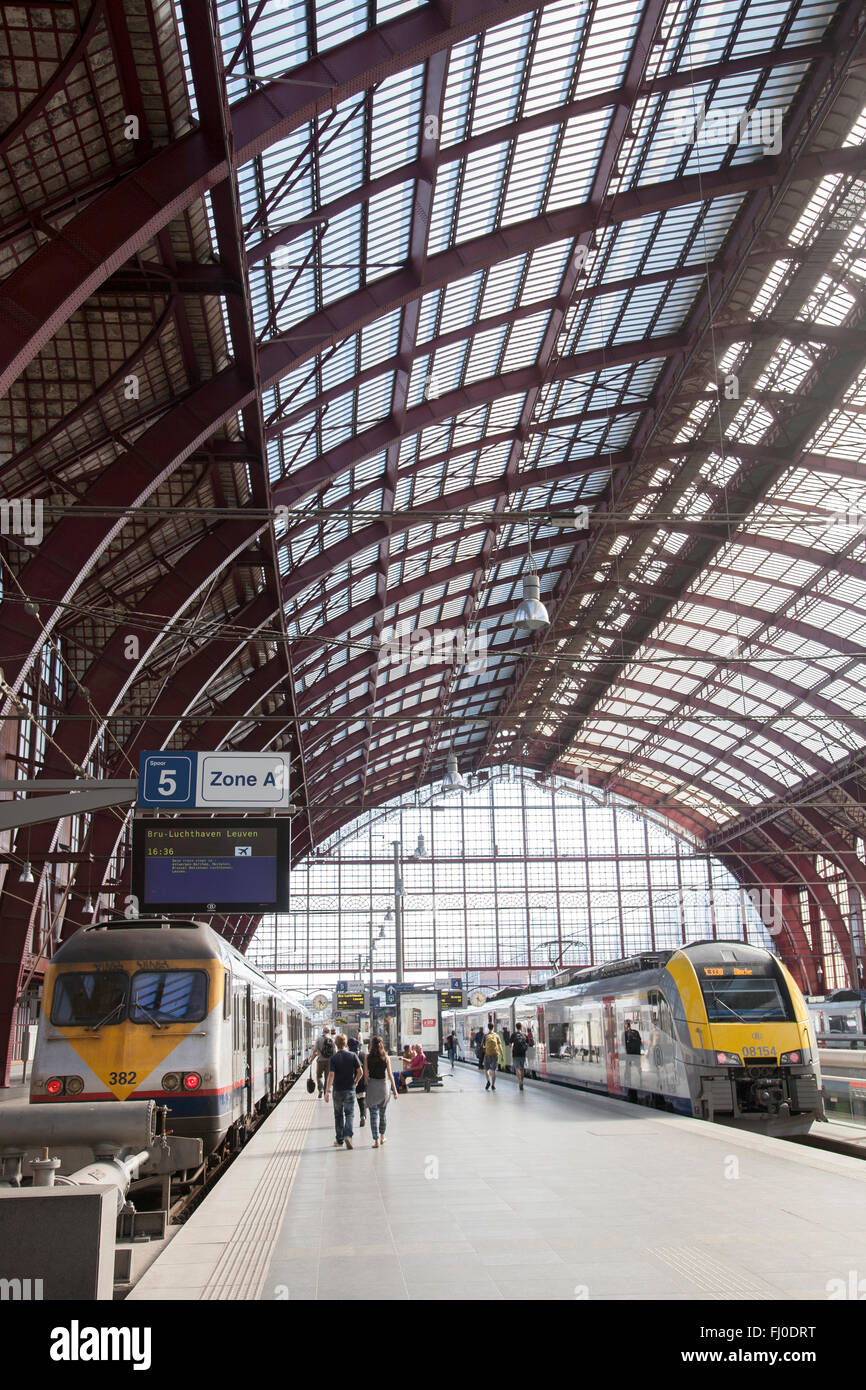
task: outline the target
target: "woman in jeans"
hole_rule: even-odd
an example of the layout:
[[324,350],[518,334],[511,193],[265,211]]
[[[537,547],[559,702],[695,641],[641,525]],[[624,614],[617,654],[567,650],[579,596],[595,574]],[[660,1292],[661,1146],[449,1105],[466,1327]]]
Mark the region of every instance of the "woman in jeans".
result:
[[382,1038],[374,1034],[364,1061],[364,1074],[366,1082],[366,1096],[374,1149],[385,1143],[386,1117],[386,1109],[391,1093],[396,1098],[397,1092],[390,1060],[386,1052]]

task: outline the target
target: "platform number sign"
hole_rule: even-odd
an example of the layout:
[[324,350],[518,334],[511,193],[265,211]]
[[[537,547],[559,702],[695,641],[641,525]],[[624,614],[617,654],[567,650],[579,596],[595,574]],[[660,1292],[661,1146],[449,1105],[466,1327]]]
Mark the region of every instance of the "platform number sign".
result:
[[197,763],[197,755],[193,753],[166,753],[162,754],[148,754],[142,760],[139,788],[139,804],[175,808],[193,807],[195,803]]
[[137,806],[147,808],[227,810],[290,810],[290,758],[286,753],[178,752],[169,750],[141,752]]

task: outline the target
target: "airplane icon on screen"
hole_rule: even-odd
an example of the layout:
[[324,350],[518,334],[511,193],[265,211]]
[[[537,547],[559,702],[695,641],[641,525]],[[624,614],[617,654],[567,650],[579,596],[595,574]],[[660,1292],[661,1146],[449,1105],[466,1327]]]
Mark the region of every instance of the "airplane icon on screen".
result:
[[252,846],[235,846],[235,857],[252,857]]

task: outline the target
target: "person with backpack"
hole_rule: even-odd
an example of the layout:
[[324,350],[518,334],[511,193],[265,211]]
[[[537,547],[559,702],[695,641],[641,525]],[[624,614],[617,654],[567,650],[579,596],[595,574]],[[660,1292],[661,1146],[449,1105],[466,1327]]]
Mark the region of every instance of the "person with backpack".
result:
[[642,1040],[633,1020],[625,1019],[624,1040],[626,1059],[626,1081],[630,1100],[637,1100],[635,1084],[640,1082],[641,1066],[639,1059],[642,1053]]
[[339,1033],[336,1037],[336,1049],[328,1064],[329,1068],[324,1099],[330,1100],[333,1085],[333,1105],[335,1124],[335,1147],[353,1148],[353,1124],[356,1086],[363,1073],[363,1069],[356,1054],[348,1049],[346,1036]]
[[473,1043],[474,1050],[476,1055],[479,1069],[483,1068],[484,1064],[484,1035],[483,1028],[479,1027],[474,1036]]
[[485,1090],[495,1089],[496,1073],[500,1065],[504,1065],[504,1049],[501,1039],[495,1030],[494,1024],[490,1023],[484,1040],[483,1063],[487,1078]]
[[310,1066],[315,1060],[316,1072],[316,1080],[318,1091],[318,1098],[322,1099],[327,1078],[330,1061],[336,1050],[329,1029],[324,1027],[321,1035],[314,1043],[310,1061]]
[[512,1061],[519,1085],[520,1092],[524,1089],[524,1080],[526,1064],[526,1056],[528,1049],[528,1041],[523,1029],[522,1023],[518,1022],[511,1037]]

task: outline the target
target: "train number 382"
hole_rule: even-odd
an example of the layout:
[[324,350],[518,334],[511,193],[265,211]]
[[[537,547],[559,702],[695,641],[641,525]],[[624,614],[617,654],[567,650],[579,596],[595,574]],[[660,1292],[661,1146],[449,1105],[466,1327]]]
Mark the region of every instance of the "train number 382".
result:
[[130,1085],[135,1083],[138,1074],[134,1071],[121,1071],[119,1072],[113,1072],[109,1073],[109,1085]]

